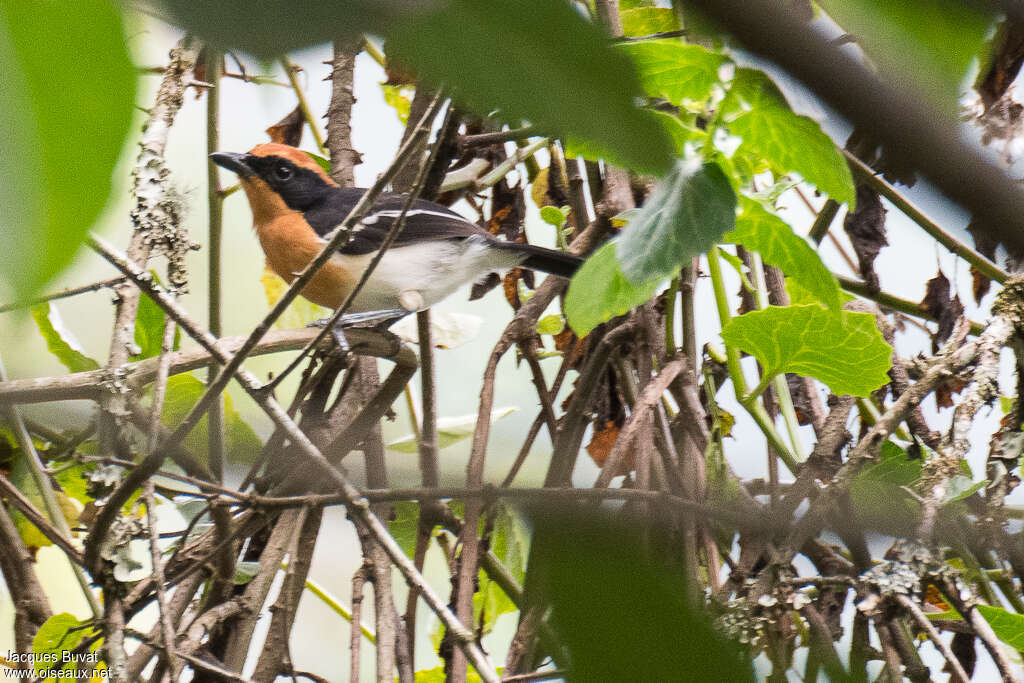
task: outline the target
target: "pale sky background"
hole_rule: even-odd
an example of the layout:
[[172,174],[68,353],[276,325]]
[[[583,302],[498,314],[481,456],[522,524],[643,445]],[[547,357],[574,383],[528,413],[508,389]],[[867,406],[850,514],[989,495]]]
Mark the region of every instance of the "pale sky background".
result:
[[[989,293],[980,309],[972,301],[968,266],[936,245],[921,229],[889,206],[887,247],[875,263],[884,290],[912,300],[922,299],[926,282],[941,268],[956,288],[971,320],[984,321],[993,295]],[[485,359],[512,313],[498,288],[482,300],[468,303],[466,291],[452,296],[438,308],[481,316],[485,320],[478,336],[456,351],[436,351],[441,416],[475,415]],[[251,216],[241,192],[225,203],[223,334],[246,334],[268,308],[260,279],[264,259],[250,226]],[[403,127],[381,93],[382,69],[363,53],[357,61],[353,139],[365,162],[356,168],[357,184],[367,186],[391,162]],[[190,206],[186,219],[192,239],[206,247],[205,98],[196,100],[191,90],[171,133],[167,154],[174,182]],[[296,104],[291,89],[222,80],[221,150],[242,152],[267,139],[264,129],[286,115]],[[502,360],[494,405],[519,409],[494,425],[488,456],[487,479],[497,482],[503,477],[539,407],[527,368],[516,368],[513,353]],[[297,668],[312,670],[333,681],[346,678],[348,625],[309,595],[303,598],[291,647]],[[351,575],[360,563],[357,540],[338,507],[329,511],[310,575],[349,605]],[[28,315],[4,314],[0,316],[0,352],[12,378],[65,374],[64,368],[49,354]],[[112,319],[109,291],[55,302],[65,326],[86,354],[102,362],[107,355]],[[765,476],[765,444],[759,431],[734,403],[731,384],[718,393],[723,405],[740,419],[725,447],[732,466],[744,477]],[[123,249],[130,235],[128,190],[136,146],[127,144],[115,177],[113,199],[95,230]],[[152,19],[136,20],[130,30],[139,66],[162,65],[180,32]],[[331,56],[327,45],[292,54],[292,60],[306,69],[300,76],[313,112],[325,113],[330,98],[329,67],[320,63]],[[972,244],[963,229],[968,216],[921,182],[903,192],[942,225]],[[113,276],[114,270],[84,248],[71,267],[45,289],[52,291]],[[206,252],[202,249],[189,255],[190,293],[181,300],[195,318],[205,324]],[[95,411],[87,401],[70,404],[31,406],[25,412],[68,427],[83,425]],[[838,142],[843,143],[849,127],[833,118],[785,79],[780,79],[796,110],[816,117]],[[987,441],[1002,415],[984,410],[975,425],[969,461],[977,479],[983,478]],[[697,292],[697,327],[704,341],[721,342],[709,280],[701,279]],[[40,566],[56,608],[76,602],[60,585],[65,572],[52,549],[42,549]],[[534,486],[542,480],[551,446],[543,430],[517,484]],[[442,451],[443,480],[455,486],[463,483],[468,441]],[[236,384],[228,388],[237,408],[262,438],[270,434],[270,423]],[[388,459],[395,485],[418,483],[415,456],[391,452]],[[484,645],[501,662],[515,623],[515,615],[506,615]],[[926,334],[909,326],[897,339],[897,350],[903,357],[930,350]],[[791,195],[781,215],[804,235],[813,216]],[[281,354],[250,359],[245,366],[262,378],[285,367],[289,356]],[[528,200],[530,241],[552,244],[551,228],[539,220],[536,207]],[[403,401],[398,403],[396,422],[384,425],[386,441],[411,432]],[[417,670],[439,665],[423,627],[417,647]],[[575,478],[578,485],[589,486],[598,472],[585,455],[580,456]],[[436,554],[428,564],[428,578],[444,593],[448,577]],[[826,262],[837,272],[853,276],[830,243],[821,249]],[[159,77],[142,76],[138,104],[150,105]],[[936,414],[933,397],[925,403],[933,428],[948,425],[949,409]],[[355,455],[345,462],[356,483],[362,483],[361,465]],[[372,654],[368,648],[363,654],[363,679],[372,681]],[[13,645],[9,629],[0,629],[0,652]],[[10,601],[0,599],[0,623],[9,623]],[[730,292],[739,289],[736,275],[726,268]],[[551,377],[556,372],[558,360],[541,361]],[[398,604],[404,606],[405,585],[396,581]],[[10,301],[10,293],[0,281],[0,302]],[[432,618],[426,608],[420,608],[420,625]],[[168,529],[180,528],[169,512],[165,520]],[[222,184],[232,185],[235,176],[222,171]],[[316,149],[307,130],[302,147]],[[282,396],[292,395],[294,382],[278,392]],[[979,666],[991,665],[980,647]],[[245,59],[251,71],[262,69],[253,59]],[[839,223],[833,224],[852,255]],[[814,434],[806,426],[804,439],[811,444]],[[84,617],[82,604],[70,610]],[[271,73],[285,80],[276,64]]]

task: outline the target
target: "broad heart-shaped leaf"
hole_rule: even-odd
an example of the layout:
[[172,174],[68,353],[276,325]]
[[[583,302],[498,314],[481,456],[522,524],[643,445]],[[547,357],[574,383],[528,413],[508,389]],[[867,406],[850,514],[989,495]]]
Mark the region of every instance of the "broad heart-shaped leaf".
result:
[[[234,408],[232,398],[226,392],[222,394],[224,420],[225,454],[228,462],[241,463],[250,463],[258,456],[262,446],[260,439]],[[169,377],[161,419],[164,424],[173,428],[181,422],[205,390],[205,385],[191,374],[182,374]],[[183,442],[185,448],[205,461],[208,459],[208,416],[204,415]]]
[[574,276],[569,286],[564,309],[570,326],[581,339],[598,325],[630,310],[649,299],[655,292],[662,278],[638,286],[631,283],[622,272],[616,253],[616,242],[608,242],[591,255]]
[[656,7],[638,7],[629,9],[621,9],[620,13],[624,34],[631,37],[644,36],[671,31],[679,30],[679,23],[678,16],[673,9]]
[[816,251],[801,237],[795,234],[788,224],[760,203],[743,196],[740,200],[741,212],[737,218],[735,229],[724,236],[725,241],[741,244],[748,249],[758,252],[764,261],[779,268],[828,307],[837,312],[841,307],[840,289],[837,280],[822,262]]
[[773,306],[732,318],[722,329],[722,338],[726,343],[752,355],[760,362],[766,375],[790,372],[815,378],[825,383],[837,395],[865,396],[888,381],[887,372],[891,366],[892,349],[884,340],[876,326],[873,314],[843,311],[838,315],[817,305]]
[[1009,612],[1002,608],[979,604],[977,608],[981,614],[989,623],[998,638],[1018,651],[1024,651],[1024,615]]
[[108,0],[77,0],[73,2],[5,2],[0,5],[0,72],[4,73],[0,93],[0,118],[4,126],[4,148],[0,158],[0,214],[3,218],[4,265],[0,275],[18,298],[28,297],[70,263],[89,228],[105,205],[111,189],[111,178],[133,115],[136,74],[128,52],[119,6]]
[[634,285],[669,277],[693,256],[707,250],[735,225],[736,196],[728,179],[717,164],[692,161],[679,161],[671,174],[653,191],[640,211],[629,223],[617,243],[616,252],[624,274]]
[[972,59],[978,55],[993,19],[983,6],[955,0],[823,0],[818,4],[847,32],[852,34],[880,71],[894,83],[903,87],[916,83],[919,91],[928,95],[948,113],[953,114],[957,108],[962,81],[968,72]]
[[66,367],[69,372],[79,372],[98,369],[99,365],[97,361],[84,354],[68,330],[64,328],[56,308],[52,302],[32,306],[31,314],[42,336],[46,342],[48,350]]
[[763,157],[777,174],[796,173],[838,202],[855,205],[855,193],[851,173],[846,162],[834,143],[821,129],[820,125],[808,117],[795,114],[789,107],[775,85],[761,72],[749,69],[738,69],[721,107],[731,133],[740,137],[743,141],[733,156],[740,158],[750,156]]
[[713,84],[719,81],[718,68],[729,60],[725,55],[708,50],[698,45],[686,44],[674,39],[635,42],[622,44],[619,48],[631,56],[639,71],[645,92],[650,96],[664,98],[678,107],[685,100],[703,101],[710,95]]

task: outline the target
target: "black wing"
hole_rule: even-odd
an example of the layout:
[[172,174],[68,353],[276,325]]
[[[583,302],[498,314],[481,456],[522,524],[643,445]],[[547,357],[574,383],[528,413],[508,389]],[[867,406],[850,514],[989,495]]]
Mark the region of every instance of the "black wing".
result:
[[[490,234],[444,206],[426,200],[416,199],[410,208],[402,231],[397,237],[393,246],[402,246],[430,240],[449,239],[464,239],[475,236],[493,239]],[[359,229],[341,249],[341,253],[357,255],[370,253],[379,249],[392,225],[400,214],[407,197],[399,194],[383,194],[365,218]],[[340,188],[331,193],[321,202],[304,214],[308,222],[321,237],[326,237],[341,223],[366,190],[358,188]]]

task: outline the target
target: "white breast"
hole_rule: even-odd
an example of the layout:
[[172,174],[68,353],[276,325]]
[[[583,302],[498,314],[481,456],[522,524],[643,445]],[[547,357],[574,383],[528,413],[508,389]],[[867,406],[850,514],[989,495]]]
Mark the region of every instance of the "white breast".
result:
[[[422,299],[421,309],[427,308],[447,297],[462,285],[476,281],[489,273],[513,267],[519,264],[525,257],[513,251],[493,248],[484,238],[472,237],[464,240],[444,240],[433,242],[424,242],[389,249],[356,299],[351,311],[363,311],[402,308],[400,297],[407,292],[416,292]],[[362,269],[368,266],[374,254],[359,256]],[[419,300],[415,297],[404,296],[402,301]]]

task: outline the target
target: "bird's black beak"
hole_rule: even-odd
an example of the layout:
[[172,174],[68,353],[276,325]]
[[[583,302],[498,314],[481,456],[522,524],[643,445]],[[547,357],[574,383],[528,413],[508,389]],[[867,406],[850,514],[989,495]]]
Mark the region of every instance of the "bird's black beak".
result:
[[251,158],[249,154],[228,152],[217,152],[210,155],[210,158],[214,163],[243,177],[253,175],[254,171],[247,162]]

